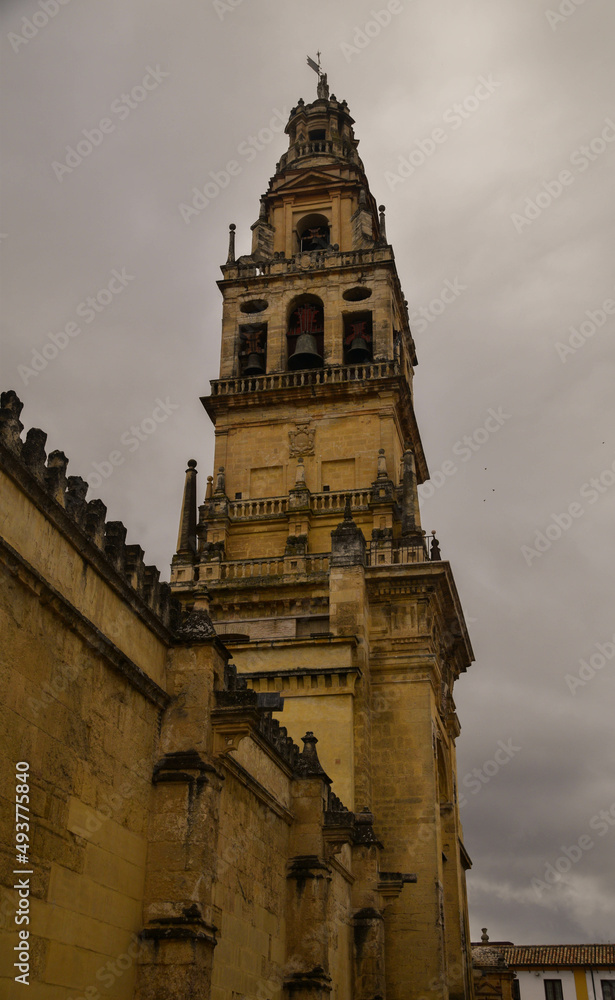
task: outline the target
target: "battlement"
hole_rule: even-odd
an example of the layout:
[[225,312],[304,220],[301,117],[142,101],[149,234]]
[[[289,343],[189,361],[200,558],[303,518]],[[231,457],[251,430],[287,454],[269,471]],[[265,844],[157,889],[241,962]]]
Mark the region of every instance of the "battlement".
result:
[[107,508],[100,499],[86,500],[88,485],[80,476],[66,476],[68,459],[62,451],[54,450],[48,456],[45,450],[47,434],[39,428],[30,428],[22,441],[23,424],[20,419],[23,403],[11,389],[0,396],[0,460],[8,474],[15,479],[39,507],[82,547],[89,548],[94,562],[100,565],[101,557],[106,571],[131,589],[142,611],[149,617],[153,616],[167,630],[174,630],[179,618],[179,604],[173,597],[168,583],[160,581],[160,572],[155,565],[145,565],[143,549],[137,544],[126,544],[127,529],[121,521],[106,521]]

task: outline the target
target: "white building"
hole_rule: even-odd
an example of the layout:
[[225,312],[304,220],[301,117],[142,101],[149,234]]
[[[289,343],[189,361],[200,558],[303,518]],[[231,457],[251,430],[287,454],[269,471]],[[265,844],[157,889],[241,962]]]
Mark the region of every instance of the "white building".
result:
[[615,944],[515,946],[497,942],[490,942],[490,947],[499,946],[507,964],[518,976],[520,1000],[615,1000]]

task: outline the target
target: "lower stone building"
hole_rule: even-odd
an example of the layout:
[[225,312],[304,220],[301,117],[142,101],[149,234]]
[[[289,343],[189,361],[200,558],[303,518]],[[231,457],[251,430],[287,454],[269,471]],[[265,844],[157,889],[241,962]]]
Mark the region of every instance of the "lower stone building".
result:
[[[318,759],[316,735],[307,731],[299,749],[271,713],[283,709],[281,698],[251,691],[235,670],[204,608],[182,614],[154,567],[144,565],[141,547],[125,543],[126,530],[120,522],[106,522],[103,503],[85,500],[86,483],[66,474],[67,458],[58,451],[45,456],[45,433],[33,428],[22,441],[21,405],[14,393],[4,393],[0,415],[2,616],[1,723],[2,728],[1,973],[4,995],[14,995],[14,978],[23,976],[33,1000],[209,998],[371,998],[385,995],[384,911],[401,893],[412,891],[413,873],[383,870],[378,830],[370,811],[350,812],[336,794]],[[15,788],[26,787],[19,843],[15,845]]]

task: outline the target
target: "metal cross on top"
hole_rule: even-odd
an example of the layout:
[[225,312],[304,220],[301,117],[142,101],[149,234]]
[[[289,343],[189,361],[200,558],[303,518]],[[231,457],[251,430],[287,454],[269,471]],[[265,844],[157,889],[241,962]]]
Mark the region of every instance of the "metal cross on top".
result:
[[311,57],[307,56],[307,63],[318,75],[318,81],[317,94],[319,98],[328,99],[329,91],[327,80],[327,75],[321,70],[321,54],[319,50],[317,53],[318,62],[315,62]]

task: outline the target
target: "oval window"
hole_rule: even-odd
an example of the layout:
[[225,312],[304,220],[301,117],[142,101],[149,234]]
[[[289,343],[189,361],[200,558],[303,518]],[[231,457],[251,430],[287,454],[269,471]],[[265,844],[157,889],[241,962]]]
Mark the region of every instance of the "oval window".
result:
[[343,299],[347,301],[360,301],[369,298],[372,294],[372,290],[362,286],[358,286],[347,290],[343,294]]
[[268,307],[268,303],[266,300],[258,299],[244,301],[240,306],[240,311],[243,313],[251,314],[264,311]]

